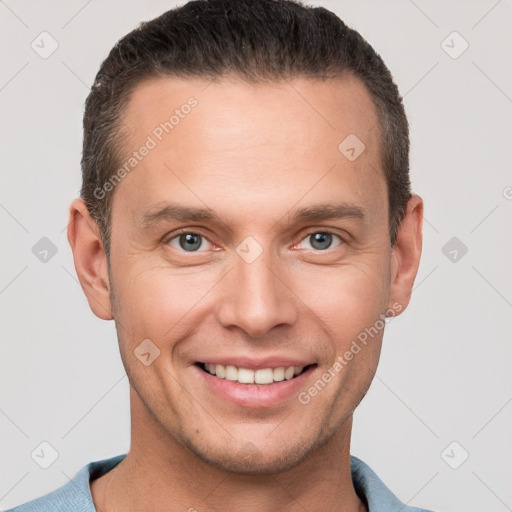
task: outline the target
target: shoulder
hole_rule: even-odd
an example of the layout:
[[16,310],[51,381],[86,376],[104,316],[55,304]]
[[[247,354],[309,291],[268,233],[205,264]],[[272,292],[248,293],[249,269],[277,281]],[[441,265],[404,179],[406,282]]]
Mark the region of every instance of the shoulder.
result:
[[426,509],[409,506],[400,501],[368,465],[353,455],[350,459],[352,478],[356,492],[362,498],[366,500],[369,512],[433,512]]
[[8,510],[5,512],[96,512],[92,498],[89,483],[91,478],[96,478],[104,474],[114,467],[127,456],[125,454],[106,459],[92,462],[81,468],[71,480],[57,489],[45,495]]

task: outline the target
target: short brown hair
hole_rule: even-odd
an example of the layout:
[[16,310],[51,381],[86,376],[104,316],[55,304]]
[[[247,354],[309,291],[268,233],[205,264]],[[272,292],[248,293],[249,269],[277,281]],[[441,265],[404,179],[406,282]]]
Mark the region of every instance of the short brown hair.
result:
[[155,19],[145,22],[118,41],[100,67],[85,105],[81,195],[91,215],[98,224],[108,259],[110,251],[111,217],[113,191],[98,199],[98,192],[113,176],[123,160],[122,129],[123,113],[133,89],[145,79],[172,76],[186,78],[198,77],[217,80],[228,74],[234,74],[249,82],[277,81],[297,77],[320,79],[332,78],[351,72],[365,84],[373,100],[378,113],[383,172],[387,183],[389,203],[389,232],[392,247],[411,195],[409,173],[409,132],[407,119],[400,94],[390,72],[381,58],[358,32],[348,27],[333,13],[321,7],[310,7],[293,0],[196,0],[168,11]]

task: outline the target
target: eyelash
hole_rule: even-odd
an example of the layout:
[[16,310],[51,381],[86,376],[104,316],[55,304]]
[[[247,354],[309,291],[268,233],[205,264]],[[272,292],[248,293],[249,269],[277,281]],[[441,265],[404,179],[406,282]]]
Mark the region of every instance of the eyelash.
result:
[[[294,247],[300,244],[304,240],[311,236],[311,235],[320,233],[323,234],[328,234],[339,238],[341,242],[337,245],[343,245],[347,242],[341,235],[331,230],[327,229],[313,229],[308,232],[300,239],[298,243],[294,244]],[[177,239],[182,235],[191,234],[198,235],[209,242],[211,245],[215,245],[208,239],[208,237],[199,232],[188,229],[181,229],[170,236],[163,242],[168,245],[172,240]],[[329,247],[325,250],[315,249],[305,249],[309,252],[313,251],[316,253],[329,253],[336,248]],[[174,248],[180,252],[192,254],[200,254],[206,251],[186,251],[180,248]]]

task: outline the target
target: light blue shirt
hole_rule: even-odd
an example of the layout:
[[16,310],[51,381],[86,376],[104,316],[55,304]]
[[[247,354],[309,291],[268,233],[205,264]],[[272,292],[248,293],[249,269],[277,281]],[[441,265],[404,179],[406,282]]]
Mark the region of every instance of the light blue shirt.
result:
[[[91,479],[98,478],[109,471],[125,458],[127,454],[123,454],[108,459],[92,462],[83,467],[69,482],[57,489],[41,497],[11,509],[5,512],[97,512],[92,499],[89,483]],[[385,485],[367,464],[352,455],[350,459],[353,483],[356,491],[362,500],[366,500],[369,512],[432,512],[427,510],[408,506],[401,502]]]

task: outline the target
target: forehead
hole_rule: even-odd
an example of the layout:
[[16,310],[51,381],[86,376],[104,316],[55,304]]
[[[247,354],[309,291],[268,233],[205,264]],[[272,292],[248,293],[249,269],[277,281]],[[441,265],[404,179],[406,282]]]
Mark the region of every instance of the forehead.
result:
[[164,201],[179,190],[196,203],[214,202],[215,197],[236,197],[242,193],[255,204],[276,199],[272,192],[279,191],[284,202],[305,196],[350,194],[350,202],[383,191],[384,177],[380,164],[379,129],[376,109],[369,93],[360,80],[349,74],[343,77],[324,81],[301,78],[286,81],[251,84],[232,77],[214,83],[203,79],[163,78],[147,80],[136,87],[127,104],[124,119],[126,137],[123,143],[127,159],[144,146],[152,147],[136,163],[134,170],[117,186],[115,197],[122,195],[124,204],[134,210]]
[[[279,134],[289,139],[298,134],[302,137],[317,134],[325,138],[329,129],[335,140],[349,130],[371,145],[370,138],[376,136],[378,129],[378,119],[375,105],[367,89],[359,78],[347,73],[341,77],[323,80],[303,78],[276,82],[249,83],[235,76],[226,77],[219,82],[211,82],[205,79],[169,77],[145,80],[134,89],[126,106],[125,122],[134,136],[150,133],[156,128],[155,122],[159,123],[171,120],[173,112],[179,117],[171,122],[175,128],[189,112],[188,103],[195,101],[199,107],[186,125],[192,124],[197,136],[204,135],[209,127],[204,124],[206,117],[214,118],[218,127],[224,128],[223,136],[227,135],[225,129],[231,126],[233,131],[253,134],[257,130],[260,139],[265,141],[265,134],[274,138],[273,127],[286,126],[286,132]],[[244,140],[238,139],[237,146]],[[262,126],[268,129],[261,131]],[[307,124],[310,130],[305,130]]]

